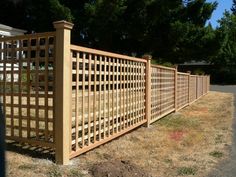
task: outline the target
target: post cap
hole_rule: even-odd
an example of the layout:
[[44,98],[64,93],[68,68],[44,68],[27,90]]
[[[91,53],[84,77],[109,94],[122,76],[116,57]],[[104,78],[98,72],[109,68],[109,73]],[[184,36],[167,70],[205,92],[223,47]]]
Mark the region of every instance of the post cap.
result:
[[150,60],[152,59],[152,55],[146,54],[142,56],[143,59]]
[[64,28],[62,29],[67,29],[71,30],[73,28],[74,24],[64,20],[60,20],[62,21],[57,21],[53,22],[54,27],[55,29],[59,29]]

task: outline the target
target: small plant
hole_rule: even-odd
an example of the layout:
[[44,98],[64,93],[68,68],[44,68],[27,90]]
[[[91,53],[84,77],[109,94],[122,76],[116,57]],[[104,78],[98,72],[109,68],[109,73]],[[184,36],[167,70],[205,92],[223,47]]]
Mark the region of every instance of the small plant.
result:
[[218,144],[222,143],[223,141],[222,142],[223,135],[218,134],[216,138],[215,139],[215,143]]
[[218,151],[213,151],[209,153],[209,155],[214,157],[217,158],[221,158],[223,155],[223,153]]
[[34,166],[30,164],[22,164],[24,165],[20,165],[18,168],[22,170],[30,170],[34,168]]
[[85,175],[81,174],[81,172],[75,169],[71,169],[73,170],[70,170],[70,175],[69,173],[68,177],[82,177]]
[[172,160],[170,159],[165,159],[164,162],[170,164],[168,163],[172,163]]
[[180,169],[179,167],[177,171],[178,175],[184,176],[185,175],[195,175],[197,171],[195,168],[189,167],[180,167]]
[[49,177],[61,177],[62,175],[60,170],[57,166],[53,166],[53,168],[49,171],[48,175],[49,173]]

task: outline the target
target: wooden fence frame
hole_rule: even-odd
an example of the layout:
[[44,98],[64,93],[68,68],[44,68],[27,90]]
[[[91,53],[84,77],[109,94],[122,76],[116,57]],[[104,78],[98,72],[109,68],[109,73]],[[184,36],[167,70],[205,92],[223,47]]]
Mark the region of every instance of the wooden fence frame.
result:
[[[56,42],[54,47],[55,49],[55,69],[54,105],[53,107],[54,111],[54,135],[53,147],[55,151],[55,156],[57,164],[68,164],[70,159],[78,155],[96,147],[124,134],[125,133],[132,130],[137,127],[143,125],[150,126],[150,124],[170,113],[175,112],[191,104],[209,92],[210,76],[204,76],[192,75],[189,73],[182,73],[178,72],[177,68],[171,68],[158,65],[151,65],[151,57],[147,55],[142,58],[136,58],[118,54],[71,45],[71,31],[73,27],[73,24],[65,21],[58,21],[53,23],[56,30],[55,35]],[[72,56],[72,50],[75,50],[108,57],[110,62],[111,57],[126,61],[139,62],[145,65],[145,97],[143,98],[145,102],[145,116],[144,120],[127,128],[123,128],[124,130],[114,134],[114,133],[101,141],[95,143],[87,146],[87,147],[77,152],[72,153],[71,145],[72,141],[72,122],[71,124],[72,114]],[[152,67],[166,71],[165,75],[157,74],[156,78],[161,82],[166,76],[166,83],[168,87],[168,93],[172,95],[164,99],[170,100],[171,108],[169,111],[160,114],[158,118],[154,120],[151,120],[152,110],[152,97],[151,93],[152,89],[152,75],[151,71]],[[184,99],[188,101],[179,107],[178,93],[180,88],[178,88],[178,75],[184,75],[187,80],[184,80],[187,92]],[[196,79],[195,86],[191,85],[191,77]],[[191,91],[192,86],[195,88],[196,92]],[[4,71],[0,71],[4,76],[5,68]],[[196,98],[195,100],[191,100],[192,97]],[[36,34],[31,34],[31,36],[38,35]],[[0,95],[2,97],[5,99],[4,95]],[[127,124],[129,118],[126,118]],[[172,84],[171,87],[167,84]],[[191,93],[194,94],[191,98]],[[17,40],[19,37],[15,37]],[[160,87],[159,91],[161,91]]]

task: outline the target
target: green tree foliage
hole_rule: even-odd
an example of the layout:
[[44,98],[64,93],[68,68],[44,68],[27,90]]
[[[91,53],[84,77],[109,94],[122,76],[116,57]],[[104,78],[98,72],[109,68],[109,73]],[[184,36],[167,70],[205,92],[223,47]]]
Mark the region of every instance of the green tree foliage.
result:
[[235,15],[236,15],[236,0],[233,0],[233,4],[231,8],[232,13]]
[[219,21],[220,25],[216,30],[217,37],[220,43],[220,48],[218,52],[215,56],[212,61],[212,63],[219,65],[235,65],[236,63],[236,15],[232,14],[231,13],[226,11],[224,14],[223,18]]
[[92,47],[100,48],[102,49],[136,55],[140,56],[145,53],[151,54],[159,60],[169,61],[173,63],[180,63],[187,60],[200,60],[211,57],[214,53],[215,50],[208,50],[205,48],[214,48],[216,39],[216,37],[211,25],[205,26],[206,22],[210,19],[212,13],[216,7],[218,3],[208,3],[204,0],[191,0],[184,2],[181,0],[174,0],[170,1],[162,0],[141,0],[137,1],[133,0],[112,0],[97,0],[85,4],[85,11],[88,18],[88,26],[87,35]]
[[59,20],[64,19],[70,21],[74,20],[70,10],[70,9],[62,5],[59,0],[1,0],[0,3],[0,23],[1,23],[28,30],[29,32],[33,31],[40,32],[51,30],[52,30],[52,22],[56,20]]
[[236,15],[227,11],[224,14],[223,18],[219,21],[220,24],[215,33],[216,33],[219,45],[219,49],[215,55],[215,56],[211,58],[211,62],[214,64],[214,68],[212,72],[212,75],[214,79],[217,83],[221,83],[235,84],[236,82]]
[[186,61],[208,59],[214,55],[216,50],[217,37],[210,24],[206,26],[206,22],[210,19],[212,13],[216,7],[217,3],[209,3],[204,0],[110,0],[19,0],[0,0],[0,23],[6,24],[32,31],[40,32],[52,30],[52,22],[61,19],[71,21],[75,24],[72,37],[72,41],[75,43],[105,50],[132,55],[141,56],[146,53],[151,55],[160,62],[180,63]]

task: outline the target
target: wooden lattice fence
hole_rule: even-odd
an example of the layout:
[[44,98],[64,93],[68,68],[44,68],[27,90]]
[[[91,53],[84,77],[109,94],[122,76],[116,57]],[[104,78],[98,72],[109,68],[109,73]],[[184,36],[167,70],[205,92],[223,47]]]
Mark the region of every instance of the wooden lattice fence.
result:
[[56,161],[66,165],[70,159],[111,140],[142,125],[148,126],[159,119],[172,112],[177,111],[195,101],[208,92],[210,80],[209,76],[201,76],[178,72],[176,68],[171,68],[158,65],[151,65],[150,57],[137,58],[71,45],[70,34],[73,24],[64,21],[54,22],[55,32],[0,38],[0,95],[6,122],[6,138],[12,140],[39,146],[52,148],[55,152]]

